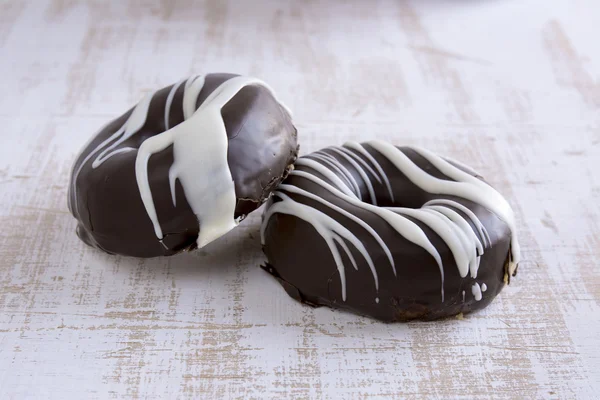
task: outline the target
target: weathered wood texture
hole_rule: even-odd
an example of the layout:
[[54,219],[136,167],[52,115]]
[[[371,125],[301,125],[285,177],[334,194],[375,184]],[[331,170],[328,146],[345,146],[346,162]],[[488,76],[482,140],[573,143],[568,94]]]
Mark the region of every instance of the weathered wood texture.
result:
[[[561,0],[267,1],[76,1],[0,0],[0,398],[176,398],[466,398],[598,398],[600,391],[600,85],[600,4],[595,0]],[[225,239],[197,253],[152,260],[112,257],[86,247],[74,234],[75,222],[66,208],[67,179],[75,154],[96,129],[137,101],[144,93],[193,73],[230,71],[263,77],[294,111],[304,153],[332,144],[374,138],[421,145],[471,164],[509,198],[517,213],[524,257],[518,277],[488,309],[460,320],[390,325],[325,309],[310,309],[291,300],[271,277],[257,267],[264,260],[257,235],[260,218],[256,213]]]

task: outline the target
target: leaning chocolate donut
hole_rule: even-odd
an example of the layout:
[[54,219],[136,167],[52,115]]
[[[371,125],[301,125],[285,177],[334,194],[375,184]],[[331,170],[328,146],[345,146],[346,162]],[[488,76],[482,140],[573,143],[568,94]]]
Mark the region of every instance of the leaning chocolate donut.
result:
[[468,167],[420,148],[396,147],[381,140],[364,143],[348,143],[341,147],[331,147],[298,159],[294,170],[278,188],[264,213],[261,232],[263,249],[268,259],[265,269],[275,276],[294,299],[313,305],[340,308],[386,321],[430,320],[473,311],[487,306],[516,272],[519,254],[513,211],[505,199]]
[[84,148],[74,163],[69,190],[69,208],[78,221],[77,233],[85,243],[111,253],[142,257],[170,255],[186,249],[201,247],[231,230],[247,214],[259,207],[288,172],[297,156],[297,134],[288,111],[274,96],[270,88],[260,80],[229,74],[210,74],[204,77],[195,76],[147,95],[136,106],[101,129]]

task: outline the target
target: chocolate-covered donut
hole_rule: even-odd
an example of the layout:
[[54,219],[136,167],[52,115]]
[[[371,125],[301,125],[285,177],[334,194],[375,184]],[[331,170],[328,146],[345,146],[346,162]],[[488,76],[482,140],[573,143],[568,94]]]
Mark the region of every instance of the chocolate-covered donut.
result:
[[77,233],[84,242],[107,252],[142,257],[170,255],[186,249],[201,247],[231,230],[247,214],[259,207],[288,172],[297,155],[297,133],[287,109],[277,101],[271,89],[258,79],[227,74],[211,74],[204,76],[195,76],[147,95],[134,107],[102,128],[85,147],[74,163],[69,190],[69,208],[78,221]]
[[414,319],[435,319],[481,309],[490,303],[515,273],[520,257],[513,212],[506,200],[470,168],[421,148],[396,147],[381,140],[364,143],[348,143],[341,147],[331,147],[298,159],[295,168],[274,193],[264,213],[261,234],[264,251],[268,259],[265,269],[275,276],[294,299],[313,305],[340,308],[386,321],[402,321]]

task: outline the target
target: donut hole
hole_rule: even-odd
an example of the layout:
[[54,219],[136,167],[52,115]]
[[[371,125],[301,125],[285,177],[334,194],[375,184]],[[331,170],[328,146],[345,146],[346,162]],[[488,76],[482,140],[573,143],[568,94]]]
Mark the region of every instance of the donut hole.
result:
[[[337,178],[334,182],[338,188],[343,184],[346,193],[350,192],[361,201],[379,207],[399,207],[416,209],[420,208],[427,202],[438,197],[421,189],[409,179],[389,160],[369,145],[365,143],[364,148],[368,154],[363,153],[351,147],[345,146],[341,148],[327,148],[319,152],[313,153],[307,157],[317,162],[335,174]],[[439,179],[452,180],[411,148],[403,147],[398,147],[406,156],[422,170]],[[312,173],[331,183],[332,179],[317,171],[310,169]]]

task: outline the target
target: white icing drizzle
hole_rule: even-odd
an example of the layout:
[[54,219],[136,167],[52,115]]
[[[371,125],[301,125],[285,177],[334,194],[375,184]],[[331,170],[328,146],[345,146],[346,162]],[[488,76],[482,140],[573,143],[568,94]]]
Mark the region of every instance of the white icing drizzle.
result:
[[416,147],[411,148],[453,181],[438,179],[424,171],[415,164],[398,148],[386,142],[376,140],[368,143],[387,158],[415,184],[424,190],[432,194],[451,195],[467,199],[483,206],[495,214],[507,224],[511,231],[511,258],[509,262],[509,274],[513,274],[520,259],[520,248],[517,238],[514,214],[508,202],[493,188],[479,179],[463,171],[442,158],[425,149]]
[[[72,198],[76,200],[77,198],[77,187],[75,184],[77,178],[82,169],[84,163],[92,157],[89,155],[84,158],[84,160],[76,169],[74,164],[71,173],[71,181],[73,185],[71,189],[72,189],[73,195],[68,197],[68,208],[76,214],[74,215],[79,215],[78,210],[78,201],[73,202]],[[89,146],[95,139],[97,135],[97,133],[103,131],[112,122],[107,122],[109,123],[104,124],[100,130],[94,135],[89,138],[81,149],[76,158],[76,160],[80,159],[82,155]]]
[[321,173],[331,184],[335,185],[337,189],[341,190],[345,195],[357,198],[356,194],[349,189],[341,180],[339,177],[326,168],[324,168],[317,162],[308,158],[299,158],[295,163],[296,166],[305,166],[317,171]]
[[[189,119],[196,111],[196,103],[199,95],[204,85],[205,80],[203,76],[198,75],[188,79],[186,82],[184,94],[183,99],[183,110],[184,120]],[[211,94],[211,97],[218,96],[223,87],[225,83],[214,90]],[[206,104],[206,101],[202,104],[202,105]]]
[[393,211],[409,216],[422,222],[428,226],[443,239],[450,249],[453,255],[461,277],[466,277],[468,273],[470,264],[474,260],[468,253],[467,245],[464,244],[463,233],[452,224],[447,219],[442,216],[430,213],[422,209],[398,208],[388,208]]
[[[149,184],[147,164],[151,156],[173,144],[174,162],[169,171],[169,179],[173,203],[176,204],[175,191],[175,183],[178,179],[181,183],[187,200],[192,210],[199,220],[201,227],[197,240],[198,248],[202,247],[231,230],[238,224],[233,217],[236,203],[235,188],[227,160],[228,139],[224,121],[221,115],[221,110],[240,90],[249,85],[264,85],[260,80],[246,77],[237,77],[227,80],[211,93],[196,111],[195,104],[204,83],[204,77],[189,78],[186,83],[183,101],[183,109],[186,120],[171,129],[144,141],[139,149],[136,161],[136,179],[145,208],[153,224],[157,238],[162,239],[163,235],[158,219]],[[198,173],[203,170],[208,173]]]
[[[97,147],[90,155],[94,154],[101,149],[108,143],[114,140],[114,142],[100,153],[92,163],[92,167],[96,168],[109,158],[115,155],[123,152],[136,150],[134,148],[128,147],[120,148],[115,150],[115,148],[139,131],[145,124],[151,101],[155,93],[152,93],[145,96],[134,109],[130,116],[122,127],[104,142]],[[85,164],[85,159],[82,164]]]
[[[442,206],[430,205],[423,209],[431,212],[436,211],[449,219],[460,228],[462,232],[468,237],[468,241],[472,241],[475,245],[476,255],[479,256],[483,254],[483,246],[481,242],[466,220],[464,220],[462,216],[455,211],[448,207]],[[459,204],[453,201],[449,201],[450,204],[454,203]],[[476,270],[475,273],[476,276]]]
[[363,159],[359,157],[353,152],[344,147],[334,147],[330,149],[338,153],[342,152],[353,158],[356,161],[362,165],[362,167],[366,169],[377,181],[377,182],[381,184],[382,182],[378,174],[374,171],[372,167],[367,164]]
[[365,157],[368,161],[369,160],[378,172],[383,180],[389,192],[391,201],[394,201],[394,197],[390,182],[387,176],[380,165],[375,159],[361,144],[357,142],[349,141],[344,144],[344,148],[345,147],[355,150]]
[[[364,183],[366,184],[369,195],[371,199],[371,204],[376,206],[377,204],[373,186],[370,180],[367,175],[362,168],[358,165],[356,161],[355,161],[345,153],[341,151],[334,147],[331,147],[330,150],[335,152],[341,156],[353,166],[357,171],[361,177]],[[342,164],[336,159],[337,163],[342,166]]]
[[[492,242],[483,224],[471,210],[454,200],[438,199],[427,202],[419,209],[396,207],[379,207],[360,201],[338,176],[321,163],[302,157],[296,164],[312,170],[323,178],[304,170],[293,170],[290,175],[310,180],[351,205],[377,214],[402,236],[426,250],[436,261],[440,270],[442,303],[444,299],[444,269],[440,255],[420,226],[409,218],[416,220],[430,228],[446,243],[452,254],[461,277],[477,277],[481,257]],[[420,148],[412,149],[454,181],[439,179],[425,172],[400,150],[386,142],[375,141],[369,143],[374,149],[387,158],[412,182],[428,193],[461,197],[485,206],[505,221],[512,230],[512,262],[518,262],[519,256],[512,211],[503,197],[488,185],[465,173],[440,157]],[[282,192],[292,193],[310,198],[358,223],[370,233],[384,250],[396,275],[395,265],[389,249],[374,230],[368,229],[366,223],[339,207],[326,200],[293,185],[283,184],[275,194],[283,201],[277,202],[266,211],[261,232],[261,238],[264,245],[264,231],[271,216],[276,213],[295,215],[313,225],[329,246],[340,275],[343,290],[342,299],[346,299],[344,265],[335,244],[335,238],[347,240],[354,245],[360,242],[356,235],[346,229],[340,236],[337,220],[327,214],[293,200]],[[360,174],[363,179],[368,179],[363,168],[365,164],[348,155],[349,149],[330,148],[350,163]],[[351,143],[347,147],[353,149],[370,161],[378,172],[385,176],[380,166],[361,144]],[[368,253],[357,247],[371,269],[377,286],[377,274],[373,267],[373,261]],[[343,169],[343,165],[333,157],[325,163],[340,173]],[[475,298],[481,295],[481,287],[477,283],[472,289]],[[373,168],[365,169],[375,177]],[[357,269],[355,261],[351,258],[353,265]],[[347,247],[340,246],[348,253]],[[463,290],[463,303],[465,294]]]
[[462,301],[464,304],[465,300],[465,296],[466,294],[464,289],[462,292]]
[[185,80],[181,80],[181,81],[174,85],[173,86],[170,91],[167,97],[166,101],[164,119],[165,126],[165,130],[169,130],[169,119],[170,111],[173,99],[175,95],[175,94],[181,85]]
[[352,186],[354,190],[354,187],[352,183],[338,167],[326,157],[324,155],[320,154],[317,152],[309,154],[305,156],[309,158],[317,160],[317,161],[321,161],[327,164],[337,172],[342,179],[346,182],[348,186]]
[[[147,94],[133,109],[132,112],[123,125],[119,129],[100,144],[86,156],[79,166],[74,172],[72,182],[73,199],[77,199],[77,188],[76,181],[83,168],[91,158],[103,149],[104,149],[96,158],[92,163],[92,167],[96,168],[101,165],[104,161],[116,154],[136,150],[130,147],[113,150],[114,149],[141,129],[145,123],[151,101],[155,93]],[[95,138],[95,134],[84,147],[84,151],[88,146]],[[74,212],[78,215],[78,203],[76,200]],[[106,128],[110,123],[109,121],[100,131]],[[111,142],[110,146],[106,147]]]
[[442,158],[447,161],[461,168],[470,174],[476,176],[480,176],[480,174],[478,173],[473,169],[469,166],[459,161],[447,156],[443,156]]
[[487,285],[484,283],[482,283],[481,287],[481,291],[483,292],[487,291]]
[[479,284],[477,282],[472,285],[472,293],[476,301],[480,301],[482,298],[482,290]]
[[[396,275],[395,263],[392,255],[386,244],[373,228],[359,218],[340,207],[314,194],[295,186],[287,184],[280,184],[277,192],[276,190],[275,195],[279,195],[280,191],[284,191],[304,196],[325,205],[335,211],[343,215],[359,225],[367,231],[378,243],[384,251],[393,269],[394,275]],[[264,243],[264,230],[266,227],[265,223],[261,227],[261,239]],[[272,215],[268,210],[264,217]]]
[[[293,200],[285,194],[278,192],[277,194],[283,201],[274,203],[267,211],[264,218],[268,220],[273,214],[278,213],[292,215],[301,219],[311,224],[328,245],[336,264],[340,277],[343,302],[346,300],[346,286],[345,271],[340,253],[334,242],[341,244],[341,246],[348,256],[356,269],[358,268],[352,255],[349,249],[343,242],[340,237],[349,241],[360,252],[367,262],[373,275],[376,291],[378,288],[378,279],[376,270],[372,260],[362,242],[349,230],[337,221],[318,210],[309,206],[299,203]],[[264,225],[261,234],[264,243]]]
[[314,154],[322,158],[329,160],[329,164],[335,166],[334,168],[339,171],[341,171],[343,175],[351,184],[357,197],[361,200],[363,200],[362,195],[362,191],[361,193],[360,187],[356,179],[352,173],[345,165],[341,163],[334,157],[330,154],[323,151],[319,151]]
[[[234,218],[236,200],[234,184],[227,160],[228,140],[224,121],[221,115],[221,109],[243,88],[252,85],[258,85],[267,89],[274,95],[271,88],[258,79],[238,76],[227,80],[214,90],[196,110],[196,104],[205,80],[203,76],[194,76],[173,86],[168,93],[165,105],[164,116],[165,127],[169,128],[169,113],[177,91],[185,81],[184,91],[181,105],[183,110],[184,121],[173,127],[144,141],[138,150],[135,166],[137,183],[144,206],[153,225],[156,236],[162,245],[163,234],[158,218],[149,184],[147,165],[151,156],[173,145],[174,162],[169,171],[168,177],[173,204],[176,205],[175,183],[179,180],[183,189],[186,199],[201,224],[197,241],[198,247],[202,247],[231,230],[238,222]],[[92,167],[96,168],[109,158],[122,152],[136,150],[128,147],[117,148],[122,143],[140,130],[145,124],[148,114],[150,104],[156,92],[146,96],[134,109],[124,125],[87,155],[75,173],[73,184],[82,168],[94,155],[99,154],[92,163]],[[291,115],[286,107],[280,103],[283,109]],[[341,238],[332,239],[341,242]]]
[[362,195],[359,188],[358,184],[352,175],[342,164],[338,163],[336,159],[327,154],[322,154],[317,152],[308,156],[320,161],[325,163],[338,172],[342,179],[347,182],[349,187],[352,187],[353,191],[359,199],[362,199]]
[[[441,277],[441,290],[442,302],[444,298],[443,282],[444,280],[444,273],[441,258],[437,250],[429,240],[426,235],[418,225],[409,219],[384,208],[377,207],[361,201],[342,192],[315,175],[309,173],[304,171],[294,170],[289,174],[305,178],[319,185],[353,205],[370,211],[380,216],[385,220],[401,235],[406,239],[420,246],[430,253],[434,258],[439,266]],[[283,207],[273,209],[279,204],[288,202],[286,210],[292,210],[285,214],[292,214],[295,208],[299,208],[304,205],[300,203],[291,201],[286,195],[286,199],[271,206],[266,212],[263,223],[263,229],[273,213],[280,212]],[[316,223],[321,227],[334,225],[337,221],[323,212],[319,214],[320,219],[328,221],[325,223],[317,219],[305,220],[315,226]],[[325,167],[314,161],[308,164],[304,163],[303,165],[308,166],[323,175],[332,174]],[[340,258],[334,255],[334,259],[339,270],[343,270],[343,265]],[[368,262],[373,263],[367,252],[365,258]],[[342,286],[345,287],[345,276],[340,275],[340,279],[344,281]],[[355,235],[350,232],[353,241],[358,239]],[[264,245],[264,234],[262,240]]]
[[428,202],[423,205],[428,206],[439,204],[455,208],[467,215],[467,216],[476,228],[482,239],[484,241],[483,246],[487,247],[491,246],[491,240],[484,225],[480,221],[474,213],[469,209],[463,205],[457,202],[451,200],[443,199],[436,199]]

